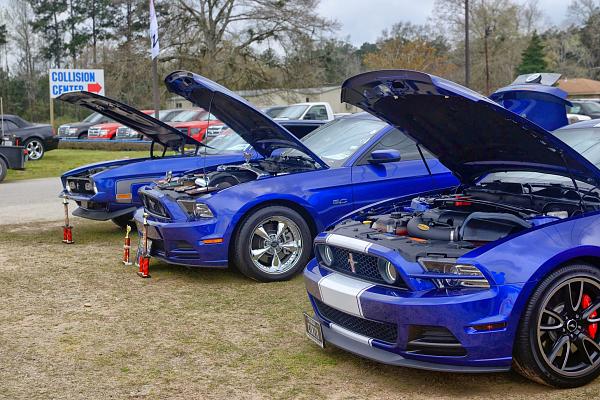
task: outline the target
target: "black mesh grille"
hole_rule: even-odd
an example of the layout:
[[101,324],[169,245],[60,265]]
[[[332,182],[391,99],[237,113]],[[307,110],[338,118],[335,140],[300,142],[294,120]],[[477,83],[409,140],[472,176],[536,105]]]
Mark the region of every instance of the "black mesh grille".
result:
[[466,355],[466,351],[458,340],[447,328],[436,326],[411,326],[409,330],[409,341],[407,345],[407,351],[417,354],[440,356],[462,356]]
[[315,298],[313,298],[320,315],[326,319],[342,327],[358,334],[390,343],[396,343],[398,333],[396,324],[387,323],[374,321],[354,316],[338,310],[327,305]]
[[[372,255],[360,253],[337,247],[331,247],[333,256],[333,263],[329,268],[342,273],[358,277],[374,283],[387,284],[380,274],[378,267],[378,257]],[[407,286],[400,277],[394,286],[406,288]],[[352,260],[354,264],[354,272],[350,262],[350,255],[352,255]]]
[[165,218],[170,218],[170,216],[164,207],[159,200],[144,193],[140,193],[140,197],[146,211],[152,214]]

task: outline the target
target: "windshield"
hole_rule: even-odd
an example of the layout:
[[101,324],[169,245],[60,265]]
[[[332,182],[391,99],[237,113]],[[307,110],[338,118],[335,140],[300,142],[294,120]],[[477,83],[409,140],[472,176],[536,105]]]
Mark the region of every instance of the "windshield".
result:
[[163,110],[159,111],[159,120],[163,121],[164,122],[169,122],[173,120],[176,116],[182,112],[181,110]]
[[[388,125],[384,122],[379,120],[354,118],[342,118],[331,122],[315,130],[301,140],[303,144],[307,147],[321,159],[330,167],[338,167],[342,165],[363,145],[367,142],[379,131]],[[293,150],[286,153],[288,155],[295,155],[298,150]]]
[[600,105],[599,103],[591,102],[585,102],[587,103],[582,103],[582,107],[586,112],[591,113],[600,113]]
[[92,114],[86,117],[83,121],[83,122],[90,123],[96,123],[102,120],[103,119],[103,115],[98,113],[92,113]]
[[203,148],[199,150],[198,154],[219,154],[229,152],[241,152],[249,148],[250,146],[245,140],[231,129],[227,128],[210,140],[207,143],[210,147]]
[[[600,168],[600,129],[589,128],[587,129],[560,129],[553,132],[555,136],[574,149],[594,165]],[[516,171],[514,172],[492,173],[482,181],[485,182],[497,180],[524,183],[555,183],[569,186],[573,186],[571,179],[567,177],[535,172],[524,172]],[[577,181],[578,187],[590,187],[590,185],[582,182]]]
[[205,113],[206,115],[208,114],[206,111],[202,110],[186,110],[188,111],[183,111],[175,116],[172,120],[172,122],[185,122],[201,120],[205,120],[204,117]]
[[277,113],[276,118],[281,119],[300,119],[309,106],[307,105],[292,105],[284,108]]

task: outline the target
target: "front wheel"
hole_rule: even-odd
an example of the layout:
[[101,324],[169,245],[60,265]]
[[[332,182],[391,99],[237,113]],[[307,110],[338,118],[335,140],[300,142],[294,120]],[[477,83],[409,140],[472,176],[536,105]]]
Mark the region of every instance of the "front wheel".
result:
[[235,265],[242,273],[253,279],[264,282],[268,282],[288,280],[302,269],[308,261],[311,253],[311,234],[307,223],[299,213],[289,208],[280,206],[269,206],[258,210],[245,218],[242,222],[234,241],[232,258]]
[[132,220],[133,218],[133,213],[129,213],[112,219],[111,220],[113,223],[122,228],[124,228],[128,225],[132,226],[132,228],[134,228],[134,224]]
[[594,380],[600,373],[600,269],[582,262],[565,266],[554,272],[542,281],[531,297],[522,317],[515,345],[514,366],[517,371],[528,378],[547,385],[562,388],[570,388],[582,386]]
[[28,152],[28,160],[39,160],[44,156],[45,152],[45,148],[42,140],[35,138],[25,140],[24,145]]

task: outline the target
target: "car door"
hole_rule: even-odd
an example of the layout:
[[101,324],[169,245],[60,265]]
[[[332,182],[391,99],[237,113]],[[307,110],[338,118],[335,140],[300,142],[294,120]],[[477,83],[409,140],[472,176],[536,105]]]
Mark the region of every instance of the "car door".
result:
[[[448,185],[446,180],[435,179],[437,174],[449,175],[449,172],[434,158],[428,165],[433,173],[431,174],[422,159],[418,148],[414,142],[397,129],[392,129],[361,156],[352,167],[353,196],[355,208],[359,208],[375,202],[387,199],[413,195],[417,193],[433,190],[443,185]],[[399,151],[401,156],[400,161],[394,161],[381,164],[373,164],[369,162],[372,151],[391,149]],[[430,157],[424,150],[425,157]]]

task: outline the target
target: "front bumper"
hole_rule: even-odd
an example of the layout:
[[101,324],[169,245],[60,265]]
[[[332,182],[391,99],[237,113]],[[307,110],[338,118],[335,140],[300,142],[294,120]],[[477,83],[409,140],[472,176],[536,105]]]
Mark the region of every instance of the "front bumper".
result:
[[73,193],[63,190],[59,195],[60,198],[65,198],[69,200],[75,201],[78,206],[72,213],[74,216],[99,221],[105,221],[120,217],[121,216],[134,213],[139,206],[128,204],[124,204],[105,202],[97,202],[92,200],[93,196],[82,194]]
[[[205,244],[202,240],[218,238],[222,236],[217,234],[218,222],[214,219],[200,221],[162,222],[156,218],[150,217],[148,221],[148,237],[152,242],[150,255],[171,264],[198,267],[226,268],[228,264],[228,240],[215,244]],[[143,230],[143,209],[139,209],[134,217],[140,237]]]
[[[322,324],[324,340],[328,343],[364,357],[388,364],[433,370],[467,372],[496,372],[510,369],[512,362],[512,346],[514,341],[515,327],[507,323],[510,319],[510,311],[520,291],[520,286],[504,285],[455,295],[434,290],[417,292],[372,284],[337,272],[333,272],[319,265],[316,260],[312,260],[305,269],[304,276],[307,289],[316,317]],[[507,322],[506,328],[489,331],[477,331],[473,327],[478,325]],[[395,339],[383,341],[376,331],[380,325],[386,329],[393,329]],[[426,340],[418,335],[425,330],[448,333],[444,340],[431,336]],[[450,344],[454,352],[447,352]]]

